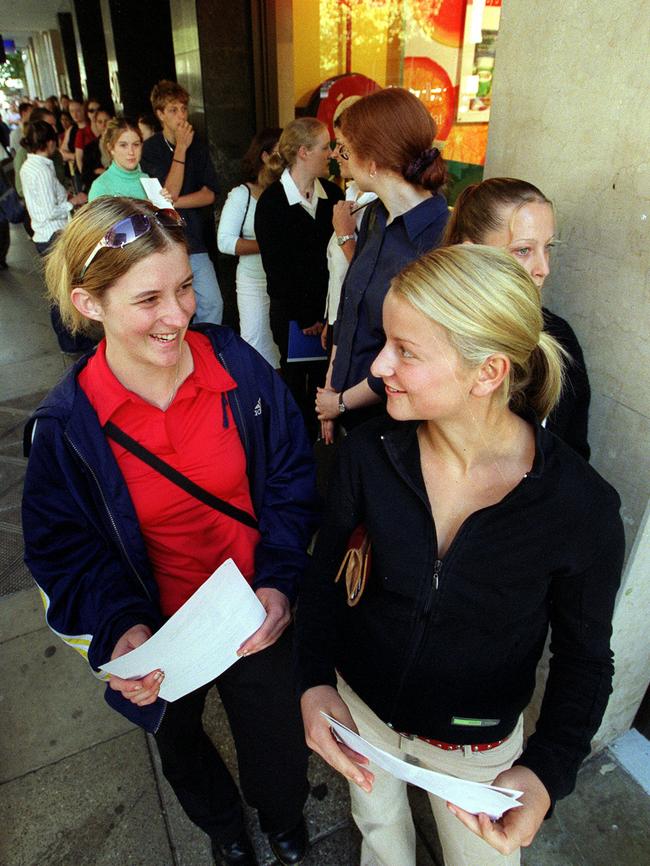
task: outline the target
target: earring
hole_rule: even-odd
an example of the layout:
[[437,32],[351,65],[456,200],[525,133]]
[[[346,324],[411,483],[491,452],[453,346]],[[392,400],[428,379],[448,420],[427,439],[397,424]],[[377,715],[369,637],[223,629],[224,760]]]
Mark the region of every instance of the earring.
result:
[[372,170],[370,170],[369,174],[370,178],[373,178],[373,180],[376,176],[376,170],[374,169]]

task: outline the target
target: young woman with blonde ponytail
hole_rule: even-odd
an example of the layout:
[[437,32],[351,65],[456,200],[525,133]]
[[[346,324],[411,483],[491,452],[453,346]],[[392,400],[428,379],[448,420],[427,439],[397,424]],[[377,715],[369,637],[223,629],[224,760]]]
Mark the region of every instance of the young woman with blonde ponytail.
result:
[[280,362],[283,374],[308,424],[315,428],[313,405],[317,386],[325,375],[325,362],[287,362],[289,323],[294,320],[305,335],[319,335],[323,328],[323,316],[328,284],[327,247],[331,234],[333,208],[344,196],[339,187],[325,179],[329,170],[330,139],[327,127],[316,118],[304,117],[292,121],[284,128],[276,149],[266,164],[262,185],[269,183],[256,205],[255,229],[270,298],[270,320],[273,337],[280,350]]
[[[523,791],[522,806],[508,811],[496,823],[430,795],[446,866],[516,866],[556,800],[570,793],[606,706],[612,680],[611,619],[622,563],[624,542],[618,495],[573,449],[542,426],[561,393],[564,352],[545,330],[538,286],[510,254],[483,246],[459,245],[430,252],[394,277],[382,310],[386,343],[372,365],[372,374],[383,379],[389,416],[363,424],[344,440],[326,514],[300,598],[297,622],[299,677],[307,744],[351,781],[352,814],[363,835],[361,866],[415,866],[415,833],[404,783],[379,769],[370,770],[338,745],[320,711],[326,712],[377,745],[412,762],[459,778]],[[345,584],[334,580],[351,534],[361,523],[371,542],[371,566],[364,592],[350,607]],[[550,672],[535,734],[524,745],[521,718],[535,688],[535,673],[550,626],[552,631]]]

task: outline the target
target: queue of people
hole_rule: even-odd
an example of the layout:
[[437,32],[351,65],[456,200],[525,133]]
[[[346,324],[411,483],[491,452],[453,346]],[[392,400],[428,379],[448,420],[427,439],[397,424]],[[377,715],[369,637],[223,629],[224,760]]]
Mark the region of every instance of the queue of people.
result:
[[[492,178],[466,188],[450,214],[444,194],[447,175],[431,115],[411,92],[393,87],[346,103],[334,121],[334,141],[320,120],[304,117],[254,136],[221,215],[217,240],[222,253],[239,257],[236,282],[241,334],[221,325],[222,300],[205,242],[204,210],[219,191],[210,155],[188,121],[188,94],[177,83],[162,81],[151,92],[152,109],[162,128],[145,139],[148,122],[106,118],[86,206],[59,188],[47,155],[58,147],[57,133],[44,119],[31,124],[22,176],[29,208],[37,212],[35,178],[48,178],[52,223],[36,219],[50,302],[68,333],[97,343],[72,366],[29,421],[23,515],[26,561],[44,597],[48,624],[96,669],[146,642],[227,558],[232,558],[264,607],[265,622],[238,650],[239,661],[215,681],[172,703],[159,698],[165,671],[157,668],[136,681],[108,677],[105,695],[109,705],[155,735],[165,775],[189,818],[209,836],[216,863],[249,866],[258,863],[244,825],[242,800],[254,807],[279,863],[300,864],[309,848],[305,820],[308,747],[349,780],[353,817],[362,834],[361,866],[415,866],[415,831],[404,784],[337,741],[323,712],[405,761],[455,776],[523,791],[522,804],[495,822],[430,796],[446,866],[515,866],[559,798],[569,795],[606,706],[612,682],[611,621],[624,550],[619,497],[588,463],[589,381],[579,341],[568,323],[541,304],[556,231],[552,202],[523,179]],[[219,689],[239,757],[239,789],[202,726],[201,713],[211,685]],[[522,718],[550,628],[550,673],[535,733],[524,742]],[[337,453],[323,509],[315,489],[314,431]],[[290,330],[314,340],[327,360],[297,362],[290,355]],[[170,207],[153,208],[140,181],[157,177]],[[329,178],[330,160],[337,164],[347,192]],[[74,163],[81,129],[72,104]]]

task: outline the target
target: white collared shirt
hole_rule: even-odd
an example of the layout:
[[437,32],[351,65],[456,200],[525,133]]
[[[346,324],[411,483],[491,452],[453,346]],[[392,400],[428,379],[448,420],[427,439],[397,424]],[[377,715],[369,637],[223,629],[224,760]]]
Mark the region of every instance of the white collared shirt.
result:
[[[349,266],[349,262],[342,248],[338,245],[336,232],[334,232],[328,244],[327,253],[329,276],[325,315],[328,324],[333,325],[336,320],[343,281]],[[352,201],[358,209],[376,199],[377,195],[373,192],[362,192],[355,181],[351,181],[346,188],[346,201]],[[356,230],[354,234],[358,234],[361,222],[365,214],[365,209],[357,211],[356,218]]]
[[301,194],[297,186],[290,173],[290,169],[287,166],[280,178],[280,182],[283,186],[286,194],[289,205],[300,204],[315,220],[318,203],[318,199],[327,199],[327,195],[318,178],[314,179],[314,194],[310,200],[305,199]]
[[31,224],[34,232],[33,241],[43,243],[48,242],[55,232],[64,228],[68,221],[72,205],[68,200],[66,190],[56,177],[54,164],[50,158],[35,154],[29,154],[20,169],[20,174],[25,202],[31,219]]

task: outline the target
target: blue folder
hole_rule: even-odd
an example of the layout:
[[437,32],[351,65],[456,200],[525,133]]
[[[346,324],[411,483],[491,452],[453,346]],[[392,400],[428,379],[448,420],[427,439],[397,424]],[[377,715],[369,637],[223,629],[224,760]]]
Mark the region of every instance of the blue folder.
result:
[[292,320],[289,324],[289,332],[287,358],[287,362],[296,362],[317,361],[326,360],[327,356],[327,352],[322,347],[319,335],[304,335],[296,320]]

